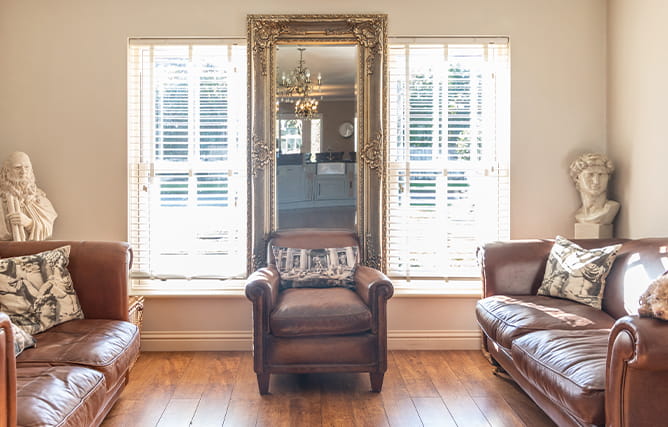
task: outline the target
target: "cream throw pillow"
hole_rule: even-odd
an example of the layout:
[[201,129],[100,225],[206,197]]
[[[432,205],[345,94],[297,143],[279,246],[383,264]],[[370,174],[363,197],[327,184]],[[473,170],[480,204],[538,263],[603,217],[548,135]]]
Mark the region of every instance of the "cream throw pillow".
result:
[[70,246],[65,246],[53,250],[31,255],[0,259],[0,310],[6,313],[15,324],[28,333],[33,335],[69,320],[83,318],[83,314],[67,268],[69,261]]
[[606,279],[621,244],[588,250],[558,235],[549,255],[542,284],[538,291],[538,295],[543,295],[567,299],[601,309]]

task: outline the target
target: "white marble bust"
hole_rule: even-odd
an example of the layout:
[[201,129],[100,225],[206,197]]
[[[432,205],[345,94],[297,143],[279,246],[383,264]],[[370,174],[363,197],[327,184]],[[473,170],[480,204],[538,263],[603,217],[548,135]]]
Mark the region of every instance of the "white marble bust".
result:
[[579,156],[570,166],[570,175],[575,183],[576,188],[580,193],[582,205],[575,213],[575,219],[577,223],[595,224],[604,225],[611,224],[619,210],[620,206],[618,202],[607,199],[607,190],[609,178],[614,170],[612,162],[603,154],[589,153]]
[[36,186],[32,165],[28,155],[22,152],[14,152],[5,160],[0,171],[0,240],[12,240],[16,241],[35,240],[44,240],[51,237],[57,213],[43,191]]

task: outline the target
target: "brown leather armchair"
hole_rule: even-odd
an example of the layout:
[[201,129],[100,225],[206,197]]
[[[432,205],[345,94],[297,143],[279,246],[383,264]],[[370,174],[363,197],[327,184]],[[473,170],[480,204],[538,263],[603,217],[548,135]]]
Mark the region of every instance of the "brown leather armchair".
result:
[[294,288],[281,290],[279,272],[275,264],[272,246],[307,249],[330,248],[339,248],[359,245],[356,235],[350,231],[309,229],[280,231],[273,235],[268,244],[268,267],[259,269],[248,278],[246,286],[246,295],[253,305],[253,341],[254,365],[260,394],[268,394],[270,374],[275,373],[359,372],[369,372],[372,392],[380,392],[387,367],[387,319],[386,314],[387,300],[393,295],[393,287],[389,279],[380,271],[361,265],[356,268],[354,278],[356,290],[341,287],[323,288]]

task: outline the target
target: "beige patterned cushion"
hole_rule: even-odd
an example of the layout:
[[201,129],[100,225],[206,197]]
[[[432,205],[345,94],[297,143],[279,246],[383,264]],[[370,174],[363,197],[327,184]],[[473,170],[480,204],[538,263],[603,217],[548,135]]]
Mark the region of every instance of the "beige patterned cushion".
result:
[[541,286],[538,290],[538,295],[543,295],[567,299],[601,309],[606,278],[619,249],[621,244],[588,250],[560,236],[557,236],[548,258],[545,274]]
[[6,313],[15,324],[28,333],[33,335],[69,320],[84,318],[67,266],[69,262],[70,246],[64,246],[53,250],[31,255],[0,259],[0,310]]

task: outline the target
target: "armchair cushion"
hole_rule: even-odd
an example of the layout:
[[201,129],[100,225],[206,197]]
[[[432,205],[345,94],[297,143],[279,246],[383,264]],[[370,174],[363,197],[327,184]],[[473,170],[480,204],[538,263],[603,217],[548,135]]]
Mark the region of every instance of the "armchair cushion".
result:
[[355,288],[354,275],[358,260],[358,248],[354,246],[334,248],[307,249],[271,246],[274,258],[280,277],[280,285],[281,289],[310,287],[315,288],[340,287]]
[[0,260],[0,309],[8,314],[13,322],[30,334],[36,334],[68,320],[83,318],[83,313],[67,267],[69,262],[70,246],[64,246],[51,250],[32,255],[19,256]]
[[356,292],[345,288],[302,288],[300,289],[286,289],[280,293],[276,306],[270,317],[270,327],[273,335],[283,337],[327,335],[341,335],[354,334],[370,330],[372,326],[372,316],[369,309]]

